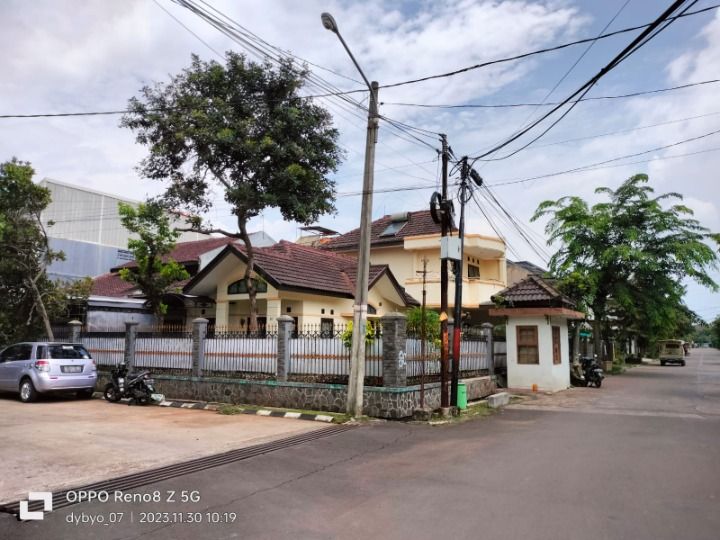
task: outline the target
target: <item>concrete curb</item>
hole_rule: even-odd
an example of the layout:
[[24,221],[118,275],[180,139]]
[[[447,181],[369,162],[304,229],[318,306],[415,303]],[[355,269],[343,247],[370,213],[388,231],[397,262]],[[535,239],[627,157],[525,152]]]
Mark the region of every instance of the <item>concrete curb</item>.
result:
[[[262,409],[242,409],[242,414],[295,419],[328,423],[332,423],[334,419],[332,416],[319,414],[311,414],[296,412],[278,410]],[[201,402],[176,401],[164,401],[158,405],[164,407],[180,408],[202,410],[219,411],[221,404]]]

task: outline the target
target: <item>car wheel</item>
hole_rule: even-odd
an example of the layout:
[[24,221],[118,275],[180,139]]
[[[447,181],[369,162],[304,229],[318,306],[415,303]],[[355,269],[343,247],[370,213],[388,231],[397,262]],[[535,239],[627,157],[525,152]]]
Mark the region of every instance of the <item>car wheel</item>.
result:
[[665,361],[661,361],[660,363],[662,367],[663,365],[663,368],[666,364],[666,363]]
[[38,394],[31,380],[26,378],[21,382],[20,387],[20,400],[24,403],[28,403],[36,401]]
[[687,363],[683,360],[682,362],[681,360],[681,366],[685,366],[686,364]]
[[94,393],[94,389],[87,389],[76,392],[76,397],[79,399],[90,399],[92,398]]
[[120,396],[112,383],[108,383],[104,390],[104,397],[107,401],[112,402],[117,402],[120,400]]

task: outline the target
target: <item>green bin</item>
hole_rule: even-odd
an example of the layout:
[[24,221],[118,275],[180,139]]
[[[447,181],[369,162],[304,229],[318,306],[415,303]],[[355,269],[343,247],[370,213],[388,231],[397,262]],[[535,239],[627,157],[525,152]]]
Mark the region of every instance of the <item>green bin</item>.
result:
[[459,382],[457,392],[457,404],[456,404],[459,409],[467,409],[467,388],[465,383]]

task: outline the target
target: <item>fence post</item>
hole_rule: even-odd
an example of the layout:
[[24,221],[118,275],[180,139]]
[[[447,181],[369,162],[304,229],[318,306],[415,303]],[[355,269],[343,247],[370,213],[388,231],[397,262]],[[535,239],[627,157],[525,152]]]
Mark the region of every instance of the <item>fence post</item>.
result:
[[79,343],[80,341],[82,322],[77,320],[73,320],[68,323],[70,327],[70,343]]
[[132,370],[134,366],[137,331],[138,322],[134,321],[126,321],[125,324],[126,329],[125,334],[125,345],[124,358],[123,360],[129,370]]
[[276,380],[281,381],[287,381],[288,374],[288,370],[290,363],[290,338],[293,332],[294,322],[291,316],[283,315],[277,318],[278,329],[277,346]]
[[487,322],[481,325],[484,334],[486,338],[486,342],[487,346],[489,362],[488,364],[489,376],[494,379],[495,373],[494,346],[493,331],[493,326],[491,323]]
[[207,334],[208,319],[202,318],[197,318],[192,321],[192,373],[194,377],[202,377],[205,363],[205,341]]
[[381,318],[382,329],[383,371],[383,386],[390,387],[403,387],[407,385],[406,342],[406,316],[400,313],[388,313]]

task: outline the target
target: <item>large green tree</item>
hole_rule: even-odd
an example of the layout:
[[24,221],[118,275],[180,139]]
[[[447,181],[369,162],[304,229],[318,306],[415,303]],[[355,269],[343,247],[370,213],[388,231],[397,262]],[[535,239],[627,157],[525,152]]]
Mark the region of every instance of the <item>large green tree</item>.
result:
[[591,206],[580,197],[567,197],[541,203],[533,216],[534,220],[549,216],[546,228],[550,244],[559,244],[559,249],[550,260],[550,270],[593,316],[596,350],[602,351],[601,341],[609,336],[611,325],[634,329],[651,341],[663,336],[665,330],[681,323],[680,319],[687,316],[687,308],[681,303],[685,291],[681,280],[689,278],[713,290],[718,288],[708,272],[718,266],[716,252],[708,243],[720,243],[720,235],[712,233],[692,217],[693,211],[683,204],[671,202],[683,199],[679,193],[669,193],[657,196],[648,184],[648,175],[638,174],[629,178],[616,189],[598,188],[595,193],[607,196],[607,200]]
[[163,301],[164,295],[177,289],[176,282],[190,278],[189,274],[183,266],[167,256],[174,248],[180,233],[172,228],[169,218],[164,207],[154,200],[139,204],[136,209],[133,205],[119,202],[118,207],[122,225],[129,231],[138,236],[128,240],[128,249],[134,254],[136,266],[119,270],[122,279],[138,286],[147,300],[147,304],[160,322],[167,311],[167,306]]
[[713,347],[720,348],[720,315],[714,319],[710,326],[711,332],[711,344]]
[[24,339],[36,339],[44,333],[49,339],[54,339],[51,323],[65,318],[72,303],[82,304],[86,301],[90,288],[89,279],[70,284],[55,283],[47,278],[46,268],[52,261],[64,259],[64,253],[51,250],[41,217],[41,213],[51,201],[50,191],[32,182],[34,171],[30,164],[14,158],[0,165],[0,250],[3,254],[0,261],[0,345]]
[[130,99],[128,112],[120,123],[136,132],[136,141],[148,147],[149,153],[138,168],[143,176],[165,182],[167,187],[163,199],[169,207],[183,209],[200,216],[214,205],[214,192],[219,189],[237,223],[237,232],[214,227],[198,218],[192,219],[190,230],[220,233],[243,240],[248,258],[245,274],[251,306],[251,329],[257,326],[256,286],[253,249],[247,228],[248,222],[268,208],[278,208],[285,219],[305,223],[313,222],[322,214],[334,211],[335,183],[328,179],[328,174],[336,170],[341,157],[336,141],[339,133],[333,128],[330,113],[298,94],[308,76],[308,70],[284,58],[277,66],[249,62],[243,55],[227,52],[224,64],[202,61],[194,55],[190,66],[167,82],[144,87],[139,98]]

